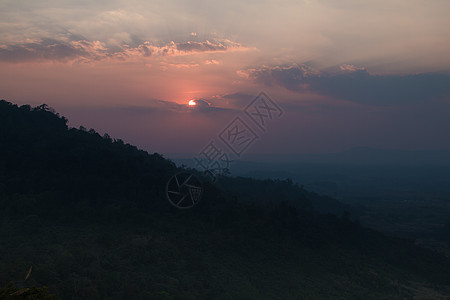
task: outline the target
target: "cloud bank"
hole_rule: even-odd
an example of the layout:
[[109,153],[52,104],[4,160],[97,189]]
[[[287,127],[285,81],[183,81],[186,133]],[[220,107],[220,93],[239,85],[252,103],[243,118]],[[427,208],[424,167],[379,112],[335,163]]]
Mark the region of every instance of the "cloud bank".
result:
[[[0,44],[0,61],[19,63],[23,62],[48,60],[64,62],[69,61],[87,62],[108,59],[118,59],[123,60],[139,58],[169,56],[183,56],[201,53],[229,52],[234,51],[244,51],[249,49],[240,44],[229,40],[201,41],[189,41],[177,43],[172,41],[167,44],[159,46],[147,41],[135,46],[124,44],[119,47],[108,47],[106,44],[99,41],[75,40],[67,40],[69,41],[50,39],[45,38],[30,42],[14,44]],[[217,61],[213,61],[215,65]]]
[[292,91],[299,92],[309,91],[334,98],[372,105],[397,105],[410,104],[442,97],[450,97],[450,74],[433,73],[402,75],[372,75],[365,68],[347,64],[340,66],[338,71],[332,72],[321,72],[306,65],[293,65],[288,66],[265,67],[243,70],[238,73],[243,76],[265,86],[280,86]]

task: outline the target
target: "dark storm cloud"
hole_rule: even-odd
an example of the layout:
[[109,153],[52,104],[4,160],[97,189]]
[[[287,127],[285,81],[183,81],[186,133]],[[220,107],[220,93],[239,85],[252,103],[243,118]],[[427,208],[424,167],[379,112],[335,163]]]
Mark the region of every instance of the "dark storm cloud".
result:
[[397,105],[418,102],[450,95],[450,75],[446,74],[433,73],[429,73],[409,75],[371,75],[367,70],[350,65],[345,65],[341,67],[339,72],[331,73],[319,73],[306,66],[296,66],[253,69],[247,70],[248,77],[256,82],[261,83],[267,86],[278,85],[290,90],[300,92],[305,91],[309,91],[328,96],[360,103],[375,105]]

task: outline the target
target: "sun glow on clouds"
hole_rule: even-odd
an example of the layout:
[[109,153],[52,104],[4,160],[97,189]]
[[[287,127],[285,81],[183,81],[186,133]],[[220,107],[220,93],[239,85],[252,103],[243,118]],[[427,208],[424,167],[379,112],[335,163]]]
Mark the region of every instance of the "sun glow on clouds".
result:
[[[176,43],[172,41],[164,45],[157,45],[148,41],[143,42],[138,45],[131,46],[127,44],[119,45],[112,47],[108,47],[107,43],[99,41],[77,40],[68,41],[63,39],[59,40],[47,39],[37,39],[23,43],[5,43],[0,40],[0,61],[11,62],[55,61],[62,62],[98,62],[103,60],[116,61],[131,61],[144,58],[153,59],[164,59],[170,57],[177,57],[201,55],[207,55],[218,53],[226,53],[240,51],[248,51],[250,49],[236,42],[226,39],[220,39],[200,41],[188,41]],[[211,59],[207,59],[204,64],[220,64],[217,60]]]
[[[173,136],[179,136],[178,127],[194,132],[201,146],[215,123],[219,125],[218,115],[227,123],[231,109],[241,109],[263,88],[273,99],[287,107],[286,120],[293,120],[279,136],[286,135],[287,146],[307,152],[304,147],[329,149],[346,145],[355,146],[385,139],[384,132],[376,130],[380,123],[391,124],[399,136],[411,135],[412,130],[403,132],[401,128],[414,128],[425,136],[448,135],[447,107],[433,109],[427,101],[447,99],[450,39],[448,12],[450,8],[450,1],[436,0],[431,7],[424,1],[377,1],[331,0],[285,1],[287,5],[279,5],[279,1],[240,1],[205,3],[201,1],[153,1],[133,0],[133,6],[124,0],[108,1],[82,1],[83,5],[66,5],[76,0],[53,5],[44,0],[24,9],[22,1],[0,1],[0,71],[0,97],[17,103],[39,105],[44,102],[66,113],[68,118],[86,126],[103,126],[106,131],[119,125],[116,118],[134,121],[117,129],[126,138],[136,136],[136,141],[151,141],[171,151],[189,143],[193,137],[179,142],[167,136],[171,129]],[[95,107],[105,108],[137,106],[144,110],[123,111],[116,115],[93,116],[86,119],[72,107]],[[422,120],[429,132],[422,130],[416,118],[406,118],[415,114],[418,106],[429,107],[430,123]],[[404,115],[394,116],[389,107],[404,106]],[[348,140],[336,141],[336,130],[349,133]],[[203,135],[183,125],[197,122]],[[446,71],[444,75],[413,75],[423,72]],[[313,142],[321,135],[326,142],[316,147]],[[300,138],[297,128],[307,128],[305,135]],[[151,129],[165,125],[167,129],[160,132]],[[139,122],[145,122],[147,131],[137,134],[143,127]],[[415,134],[419,146],[427,144]],[[143,116],[142,120],[134,118],[137,111]],[[392,133],[392,146],[399,140]],[[312,140],[307,145],[296,141]],[[372,113],[374,109],[379,113],[379,119]],[[154,118],[148,118],[144,113],[153,114]],[[153,140],[144,134],[154,134]]]

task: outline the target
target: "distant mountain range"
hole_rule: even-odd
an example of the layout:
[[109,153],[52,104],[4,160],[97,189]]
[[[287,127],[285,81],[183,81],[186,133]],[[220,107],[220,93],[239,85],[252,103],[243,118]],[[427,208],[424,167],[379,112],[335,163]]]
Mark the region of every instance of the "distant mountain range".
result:
[[[400,299],[411,298],[438,299],[450,293],[450,261],[442,254],[416,246],[413,241],[389,237],[363,226],[346,211],[346,206],[335,199],[314,194],[291,180],[262,180],[240,177],[222,177],[214,184],[195,171],[178,167],[158,154],[150,154],[120,140],[113,140],[108,135],[100,136],[95,130],[69,128],[65,119],[44,105],[37,107],[19,106],[0,100],[0,299],[13,299],[19,293],[28,299],[45,299],[36,293],[45,293],[45,289],[33,290],[30,286],[49,286],[50,292],[64,299],[346,299]],[[178,210],[167,202],[167,182],[176,172],[195,172],[203,181],[203,199],[192,209]],[[15,280],[20,290],[7,283]],[[26,294],[36,290],[35,296]],[[31,276],[25,272],[32,269]]]
[[[284,163],[288,162],[297,163],[332,164],[367,165],[450,165],[450,150],[395,150],[381,149],[366,147],[356,147],[346,151],[333,153],[303,154],[245,154],[241,161],[261,162],[272,163]],[[180,162],[189,163],[189,159],[196,154],[191,153],[168,153],[167,157]]]

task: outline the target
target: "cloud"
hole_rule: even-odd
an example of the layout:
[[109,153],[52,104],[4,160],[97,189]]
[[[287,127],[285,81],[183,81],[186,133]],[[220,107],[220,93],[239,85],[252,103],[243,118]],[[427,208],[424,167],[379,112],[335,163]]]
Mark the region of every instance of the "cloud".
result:
[[211,60],[207,60],[206,59],[205,64],[210,65],[217,65],[221,64],[221,62],[217,60],[213,60],[215,59]]
[[204,113],[222,112],[226,112],[235,111],[232,109],[223,107],[215,106],[212,102],[205,99],[192,99],[196,102],[196,106],[190,106],[188,107],[190,111]]
[[255,98],[255,95],[252,95],[241,92],[235,92],[237,93],[223,95],[221,98],[227,102],[229,104],[238,107],[244,107],[249,103]]
[[228,99],[236,100],[241,101],[251,101],[254,96],[255,95],[252,95],[240,92],[238,92],[231,94],[227,94],[223,96],[223,98]]
[[78,59],[85,59],[96,60],[104,58],[108,56],[107,49],[100,42],[78,41],[72,41],[66,42],[50,39],[43,39],[39,41],[13,45],[0,45],[0,61],[17,62],[43,60],[54,60],[65,61],[77,58]]
[[359,71],[364,71],[365,69],[364,67],[360,67],[350,64],[342,64],[339,68],[341,69],[339,70],[352,72]]
[[201,42],[197,42],[189,41],[184,43],[180,43],[176,45],[177,50],[187,52],[198,52],[213,51],[211,52],[218,51],[226,51],[228,47],[225,44],[219,43],[214,44],[207,40],[208,41]]
[[205,99],[191,99],[196,102],[196,106],[189,106],[188,103],[181,104],[174,102],[155,99],[151,99],[153,100],[148,101],[148,105],[133,106],[133,105],[116,107],[116,109],[126,111],[131,114],[142,115],[156,113],[158,114],[163,113],[207,113],[220,112],[233,111],[231,109],[220,107],[215,106],[209,101]]
[[[187,69],[196,68],[200,66],[199,64],[195,63],[176,63],[172,64],[168,64],[169,66],[174,67],[178,69]],[[164,66],[163,67],[164,69]]]
[[114,107],[108,109],[120,111],[125,111],[130,114],[135,115],[145,115],[154,113],[171,112],[184,112],[188,111],[187,105],[179,104],[174,102],[154,99],[148,101],[148,105],[131,105]]
[[[325,67],[340,65],[348,61],[358,61],[378,72],[425,72],[450,69],[450,37],[448,12],[450,7],[450,2],[446,0],[435,0],[431,6],[422,1],[358,1],[354,0],[284,1],[282,6],[278,1],[232,1],[219,2],[175,0],[171,1],[113,0],[80,1],[70,0],[64,1],[42,0],[33,2],[27,1],[26,5],[21,1],[0,1],[0,44],[20,46],[27,39],[36,39],[48,37],[57,39],[61,32],[68,31],[84,36],[86,41],[98,41],[105,44],[108,50],[127,44],[131,48],[137,48],[133,36],[139,37],[143,41],[150,41],[154,46],[161,47],[173,41],[181,46],[177,51],[193,49],[197,51],[219,51],[223,48],[214,39],[224,40],[228,38],[260,50],[254,58],[256,62],[269,64],[275,61],[279,64],[295,61],[318,61]],[[226,44],[227,52],[231,48]]]
[[[157,57],[168,56],[180,56],[191,55],[199,53],[209,53],[247,50],[248,49],[238,43],[227,40],[212,42],[208,40],[202,42],[192,41],[183,42],[179,43],[171,42],[161,46],[155,45],[148,41],[141,42],[140,44],[134,45],[125,44],[119,47],[107,46],[107,44],[99,41],[88,41],[79,36],[72,36],[72,39],[63,39],[59,40],[51,39],[39,39],[31,42],[12,44],[0,44],[0,61],[13,62],[41,61],[45,60],[60,61],[64,62],[68,61],[87,62],[108,59],[112,59],[127,60],[137,58]],[[181,64],[174,67],[194,67],[191,65]],[[210,60],[209,63],[214,64],[219,62],[215,60]]]
[[450,75],[438,73],[428,73],[408,75],[372,75],[364,68],[348,64],[340,65],[340,71],[334,72],[321,72],[304,65],[278,66],[244,70],[240,74],[245,74],[249,79],[267,86],[281,86],[289,90],[297,92],[305,92],[309,91],[334,98],[372,105],[398,105],[419,102],[441,97],[450,96]]
[[302,90],[303,88],[302,83],[306,83],[309,78],[320,77],[320,72],[306,65],[300,65],[294,64],[289,66],[277,66],[273,67],[265,66],[259,68],[243,70],[238,71],[238,75],[251,79],[258,83],[261,83],[267,86],[271,86],[277,84],[285,87],[291,90]]

